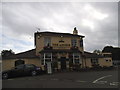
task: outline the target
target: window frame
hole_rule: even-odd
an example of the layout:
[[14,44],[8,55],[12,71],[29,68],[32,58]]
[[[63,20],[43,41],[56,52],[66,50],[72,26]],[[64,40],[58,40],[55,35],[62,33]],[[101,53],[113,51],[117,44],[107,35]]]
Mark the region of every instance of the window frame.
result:
[[44,46],[49,46],[47,45],[51,46],[51,37],[44,37]]
[[[73,64],[80,64],[80,54],[78,53],[73,53]],[[77,56],[77,57],[76,58],[76,56]],[[76,62],[77,61],[79,62]]]
[[77,46],[77,39],[76,38],[72,38],[71,41],[71,46],[73,47]]
[[49,59],[48,56],[46,59],[46,54],[49,54],[47,53],[43,53],[43,57],[41,63],[43,65],[45,65],[47,61],[48,62],[52,62],[52,53],[49,53],[50,55]]
[[96,65],[100,63],[99,62],[98,58],[91,58],[91,63],[92,65]]

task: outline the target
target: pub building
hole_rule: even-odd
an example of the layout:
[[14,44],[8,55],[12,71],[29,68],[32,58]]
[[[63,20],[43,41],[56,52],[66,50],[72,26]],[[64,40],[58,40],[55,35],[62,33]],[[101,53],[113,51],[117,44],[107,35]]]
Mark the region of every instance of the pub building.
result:
[[38,66],[42,67],[43,70],[46,69],[46,65],[49,61],[51,64],[51,66],[53,70],[71,70],[75,68],[84,68],[88,67],[90,68],[98,65],[103,67],[104,66],[108,67],[111,66],[112,66],[112,58],[110,57],[104,57],[104,55],[99,55],[92,53],[84,51],[84,49],[83,40],[85,36],[79,35],[78,36],[78,31],[75,26],[73,33],[74,34],[69,33],[65,33],[49,32],[35,32],[34,35],[35,49],[34,49],[24,52],[12,55],[10,55],[7,57],[3,58],[2,62],[2,66],[3,70],[9,69],[20,64],[34,64]]
[[80,65],[81,68],[82,64],[82,59],[83,59],[82,57],[84,49],[83,48],[83,40],[84,36],[80,35],[78,35],[78,32],[75,27],[73,33],[73,34],[66,33],[62,33],[48,32],[39,32],[35,33],[35,39],[36,51],[36,55],[40,56],[41,61],[41,65],[45,66],[46,62],[52,62],[53,66],[56,65],[60,68],[63,69],[67,69],[72,66],[70,66],[71,63],[71,65],[75,64]]

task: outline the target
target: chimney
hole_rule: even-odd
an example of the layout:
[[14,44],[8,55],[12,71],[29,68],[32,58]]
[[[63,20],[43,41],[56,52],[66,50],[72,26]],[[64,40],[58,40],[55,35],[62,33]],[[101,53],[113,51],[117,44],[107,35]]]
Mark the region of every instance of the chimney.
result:
[[77,31],[76,26],[73,31],[74,36],[75,35],[78,35],[78,29]]

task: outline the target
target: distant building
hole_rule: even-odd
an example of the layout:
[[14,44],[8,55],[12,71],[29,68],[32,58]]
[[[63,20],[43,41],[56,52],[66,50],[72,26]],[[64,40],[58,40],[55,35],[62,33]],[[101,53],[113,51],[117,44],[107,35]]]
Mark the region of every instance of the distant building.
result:
[[109,55],[110,53],[113,61],[113,65],[120,65],[120,47],[117,47],[108,46],[104,47],[104,49],[102,50],[102,54],[103,52],[104,56],[108,56],[106,55],[111,56]]
[[100,55],[84,51],[84,49],[83,38],[86,36],[78,35],[78,31],[75,26],[73,33],[74,34],[66,33],[48,32],[36,32],[34,35],[35,41],[35,47],[37,48],[28,51],[12,55],[11,55],[7,57],[3,58],[3,70],[9,69],[12,67],[16,66],[20,64],[34,64],[43,68],[44,70],[46,66],[47,61],[52,63],[52,67],[53,69],[62,70],[67,70],[75,68],[75,67],[80,68],[84,68],[89,67],[89,68],[93,67],[100,66],[102,67],[107,66],[107,67],[112,66],[112,60],[111,56],[109,57],[105,57],[102,55]]

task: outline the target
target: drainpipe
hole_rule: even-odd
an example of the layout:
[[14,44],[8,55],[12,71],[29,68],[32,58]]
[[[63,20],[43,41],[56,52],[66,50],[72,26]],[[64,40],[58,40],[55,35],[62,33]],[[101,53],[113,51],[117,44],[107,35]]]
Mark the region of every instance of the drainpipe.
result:
[[52,52],[51,54],[51,63],[52,61]]
[[44,66],[45,64],[45,52],[44,54]]
[[73,62],[75,65],[74,56],[74,52],[73,55]]

